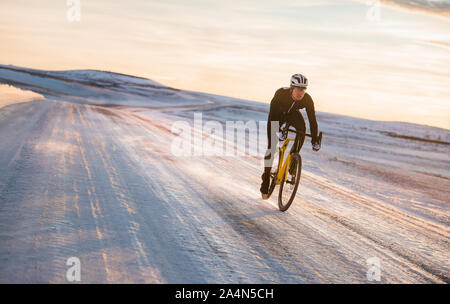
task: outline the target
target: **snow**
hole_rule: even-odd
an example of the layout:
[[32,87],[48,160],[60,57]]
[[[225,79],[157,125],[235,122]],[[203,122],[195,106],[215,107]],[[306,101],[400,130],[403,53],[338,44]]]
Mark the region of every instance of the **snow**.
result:
[[[67,258],[74,256],[81,260],[81,283],[367,283],[367,258],[378,257],[381,261],[381,282],[386,283],[449,282],[449,264],[450,130],[398,122],[379,122],[328,113],[318,112],[319,129],[324,132],[322,149],[316,154],[307,140],[301,152],[303,161],[302,179],[296,199],[285,214],[277,210],[277,189],[268,201],[261,201],[259,191],[262,156],[174,156],[169,149],[175,136],[171,131],[172,123],[183,120],[193,126],[194,113],[202,113],[203,122],[216,120],[223,124],[228,120],[267,120],[268,105],[260,103],[198,92],[176,90],[149,80],[100,71],[41,71],[0,65],[0,82],[43,95],[40,99],[3,106],[0,112],[0,283],[66,283]],[[386,132],[442,142],[438,143],[391,136]]]

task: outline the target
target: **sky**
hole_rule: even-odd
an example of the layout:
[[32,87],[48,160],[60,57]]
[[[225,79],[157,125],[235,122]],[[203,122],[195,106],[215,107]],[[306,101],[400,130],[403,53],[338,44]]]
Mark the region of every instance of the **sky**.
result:
[[289,86],[290,74],[301,73],[308,77],[310,84],[308,91],[315,103],[316,110],[376,120],[410,122],[450,129],[450,0],[357,0],[261,0],[257,1],[243,0],[216,1],[212,0],[167,0],[161,1],[139,0],[80,0],[80,21],[71,21],[75,0],[0,0],[0,63],[47,70],[98,69],[146,77],[172,87],[223,95],[269,103],[278,87]]

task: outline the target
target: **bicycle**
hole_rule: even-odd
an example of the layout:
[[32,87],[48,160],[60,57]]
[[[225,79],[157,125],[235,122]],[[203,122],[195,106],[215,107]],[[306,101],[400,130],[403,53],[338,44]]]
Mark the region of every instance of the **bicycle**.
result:
[[[278,201],[279,210],[283,212],[287,210],[291,206],[296,194],[301,176],[302,160],[299,152],[295,152],[293,146],[285,160],[284,157],[285,153],[288,146],[291,141],[295,141],[296,140],[288,137],[288,133],[291,132],[302,135],[300,140],[305,141],[306,136],[311,137],[311,135],[304,132],[297,131],[294,129],[290,129],[290,125],[285,125],[280,128],[280,132],[278,137],[280,142],[284,140],[284,142],[279,149],[279,160],[275,172],[271,172],[270,177],[271,178],[268,195],[264,198],[268,199],[274,191],[276,185],[280,185]],[[321,145],[322,137],[322,132],[320,132],[318,138],[319,145]]]

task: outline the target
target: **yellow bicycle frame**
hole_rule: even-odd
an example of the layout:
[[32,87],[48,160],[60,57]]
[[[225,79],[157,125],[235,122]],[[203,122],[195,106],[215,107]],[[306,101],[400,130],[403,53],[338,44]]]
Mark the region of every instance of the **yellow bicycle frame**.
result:
[[278,185],[280,184],[285,172],[289,171],[290,163],[291,153],[288,154],[285,161],[281,161],[284,159],[284,155],[286,151],[288,145],[290,141],[295,141],[295,139],[287,138],[282,145],[279,150],[280,156],[279,154],[280,160],[278,166],[278,175],[277,173],[275,184]]

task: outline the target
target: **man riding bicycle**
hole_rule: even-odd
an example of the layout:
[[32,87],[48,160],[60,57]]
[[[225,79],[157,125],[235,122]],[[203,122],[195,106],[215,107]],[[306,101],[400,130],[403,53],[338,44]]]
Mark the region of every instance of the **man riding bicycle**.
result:
[[[313,101],[310,95],[305,92],[308,85],[308,79],[301,74],[295,74],[291,76],[290,87],[281,88],[277,90],[271,102],[267,125],[268,147],[265,157],[265,167],[262,176],[262,182],[260,190],[262,194],[263,198],[267,195],[270,181],[270,173],[272,166],[273,157],[276,147],[276,142],[272,146],[271,137],[271,122],[279,122],[280,127],[285,123],[291,125],[298,131],[305,132],[306,128],[305,122],[303,117],[299,110],[305,108],[307,113],[310,126],[312,147],[314,151],[318,151],[320,147],[317,134],[318,128]],[[295,152],[299,152],[303,144],[305,136],[300,133],[297,133],[294,145]]]

